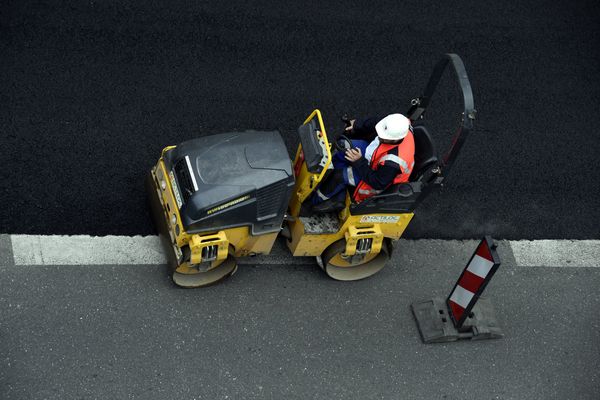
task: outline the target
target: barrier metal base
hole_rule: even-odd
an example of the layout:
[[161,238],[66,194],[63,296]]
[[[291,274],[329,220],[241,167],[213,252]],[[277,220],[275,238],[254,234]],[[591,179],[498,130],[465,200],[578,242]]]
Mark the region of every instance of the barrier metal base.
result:
[[434,299],[416,302],[411,305],[412,312],[415,317],[422,339],[424,343],[434,343],[451,342],[464,339],[476,340],[491,339],[498,339],[504,336],[496,320],[494,309],[489,300],[485,298],[480,298],[473,308],[470,316],[465,321],[462,327],[458,331],[455,327],[448,312],[448,308],[443,298],[435,298]]

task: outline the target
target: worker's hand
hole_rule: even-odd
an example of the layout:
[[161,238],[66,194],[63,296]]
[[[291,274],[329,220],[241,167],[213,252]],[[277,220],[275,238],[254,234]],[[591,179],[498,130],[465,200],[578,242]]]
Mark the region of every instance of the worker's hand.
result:
[[351,162],[354,162],[358,160],[362,157],[361,150],[357,148],[354,148],[346,150],[345,155],[345,159]]
[[354,127],[355,119],[351,119],[353,120],[350,120],[350,125],[345,128],[345,132],[350,132],[352,131]]

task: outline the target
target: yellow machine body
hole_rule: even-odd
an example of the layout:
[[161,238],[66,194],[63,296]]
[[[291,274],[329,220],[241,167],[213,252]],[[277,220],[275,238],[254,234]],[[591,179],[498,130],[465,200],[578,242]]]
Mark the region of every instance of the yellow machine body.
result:
[[[328,246],[341,239],[346,239],[346,255],[354,255],[358,239],[373,238],[373,243],[370,251],[377,254],[381,249],[383,239],[387,238],[395,240],[399,239],[413,217],[413,213],[407,213],[394,216],[389,214],[379,214],[351,216],[345,219],[339,231],[335,233],[315,234],[306,234],[302,220],[298,218],[296,221],[289,223],[291,232],[292,240],[288,241],[288,246],[293,256],[320,256]],[[368,222],[374,220],[384,221],[386,222]]]
[[[288,231],[287,244],[293,256],[323,256],[329,264],[323,268],[328,275],[338,280],[351,280],[362,279],[375,273],[385,266],[391,250],[390,240],[399,239],[412,219],[413,213],[390,214],[380,213],[361,215],[350,215],[350,197],[346,194],[346,208],[337,214],[336,229],[323,232],[307,232],[304,218],[299,216],[302,205],[325,177],[328,170],[332,170],[332,153],[320,111],[316,110],[305,120],[304,125],[313,120],[313,126],[317,126],[315,140],[323,150],[322,169],[315,173],[310,172],[304,159],[302,143],[298,148],[292,165],[295,177],[295,184],[288,206],[288,216],[284,222]],[[237,267],[234,257],[240,257],[270,253],[279,232],[272,232],[254,235],[250,226],[240,226],[211,232],[189,233],[184,230],[178,206],[181,202],[179,191],[174,189],[176,182],[173,172],[167,170],[164,160],[165,153],[177,146],[169,146],[164,149],[157,163],[151,170],[147,181],[153,207],[153,214],[164,243],[168,243],[174,282],[183,287],[199,287],[214,283],[234,273]],[[217,208],[234,206],[237,199]],[[238,200],[244,201],[248,195]]]

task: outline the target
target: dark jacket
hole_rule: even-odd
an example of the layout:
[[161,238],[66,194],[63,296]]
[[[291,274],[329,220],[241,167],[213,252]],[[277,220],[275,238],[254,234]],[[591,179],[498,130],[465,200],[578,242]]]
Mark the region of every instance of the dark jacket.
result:
[[[373,188],[377,190],[382,190],[391,184],[400,170],[398,164],[390,161],[387,161],[375,171],[370,167],[369,162],[364,156],[352,163],[352,166],[357,169],[362,180],[369,184]],[[371,142],[378,136],[374,126],[384,117],[377,116],[363,119],[356,119],[352,132],[345,134],[351,139],[365,140]]]

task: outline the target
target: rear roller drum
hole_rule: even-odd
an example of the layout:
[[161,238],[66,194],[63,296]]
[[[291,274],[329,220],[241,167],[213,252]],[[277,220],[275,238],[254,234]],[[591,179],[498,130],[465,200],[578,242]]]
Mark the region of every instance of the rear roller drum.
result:
[[[234,257],[232,256],[234,249],[230,247],[228,257],[222,262],[216,265],[210,265],[208,269],[190,267],[186,260],[180,264],[167,223],[167,216],[160,200],[160,189],[156,186],[156,182],[153,173],[149,172],[146,179],[146,189],[149,203],[154,223],[159,235],[165,254],[167,255],[169,268],[173,281],[176,285],[186,288],[198,288],[214,284],[234,274],[237,269],[237,263]],[[184,256],[189,260],[189,252]]]
[[346,242],[342,239],[330,245],[323,253],[319,264],[329,277],[342,281],[352,281],[366,278],[378,272],[383,268],[390,257],[389,244],[387,239],[384,239],[380,252],[376,254],[368,253],[361,260],[357,257],[344,257],[341,255],[345,252]]
[[237,264],[236,260],[232,255],[228,255],[228,257],[221,263],[205,271],[199,271],[198,269],[184,265],[180,266],[177,270],[173,271],[172,278],[174,283],[181,287],[188,288],[196,288],[208,286],[219,282],[235,273],[237,269]]

